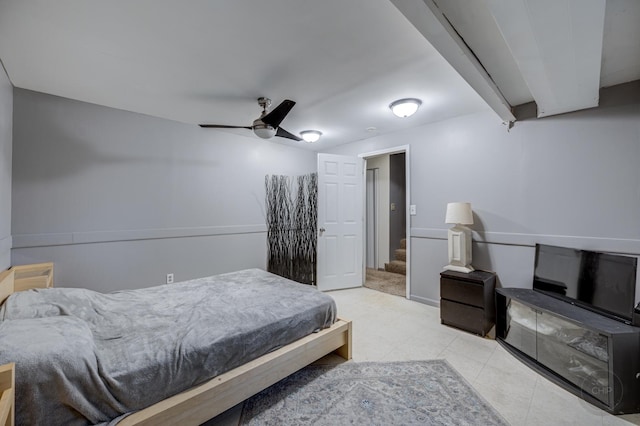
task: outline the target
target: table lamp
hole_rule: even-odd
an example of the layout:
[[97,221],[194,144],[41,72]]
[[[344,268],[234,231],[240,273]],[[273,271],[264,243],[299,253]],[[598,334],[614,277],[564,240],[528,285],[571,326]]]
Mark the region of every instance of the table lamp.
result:
[[448,249],[449,265],[445,266],[443,270],[449,270],[468,273],[474,270],[470,263],[472,260],[472,246],[471,230],[465,225],[469,225],[473,224],[473,216],[470,203],[462,202],[447,203],[446,219],[444,223],[455,225],[448,230]]

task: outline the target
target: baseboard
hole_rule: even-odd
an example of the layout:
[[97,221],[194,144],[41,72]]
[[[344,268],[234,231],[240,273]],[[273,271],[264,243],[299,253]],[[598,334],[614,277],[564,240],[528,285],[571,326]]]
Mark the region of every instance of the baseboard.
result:
[[410,300],[415,301],[421,303],[439,308],[440,306],[440,302],[439,300],[435,300],[428,298],[423,297],[414,295],[410,295]]

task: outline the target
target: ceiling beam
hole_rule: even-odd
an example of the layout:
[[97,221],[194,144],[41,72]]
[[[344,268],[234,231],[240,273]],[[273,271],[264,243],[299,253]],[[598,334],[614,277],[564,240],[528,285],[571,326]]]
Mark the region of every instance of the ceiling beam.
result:
[[515,122],[511,107],[485,69],[436,5],[433,0],[390,0],[396,7],[462,77],[484,100],[504,122]]
[[487,0],[487,4],[507,44],[538,107],[538,118],[598,106],[599,93],[606,0],[557,0],[551,1],[529,0]]

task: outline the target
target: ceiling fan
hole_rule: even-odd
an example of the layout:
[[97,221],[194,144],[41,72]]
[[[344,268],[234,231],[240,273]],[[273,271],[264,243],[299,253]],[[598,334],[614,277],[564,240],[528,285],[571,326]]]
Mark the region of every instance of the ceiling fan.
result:
[[275,136],[291,139],[297,141],[302,141],[300,137],[294,135],[280,127],[280,124],[296,103],[294,101],[286,99],[271,111],[267,112],[267,108],[271,105],[271,100],[264,97],[259,97],[257,102],[263,109],[261,116],[255,120],[251,126],[215,125],[217,124],[199,124],[203,128],[240,128],[251,129],[259,137],[265,139],[269,139]]

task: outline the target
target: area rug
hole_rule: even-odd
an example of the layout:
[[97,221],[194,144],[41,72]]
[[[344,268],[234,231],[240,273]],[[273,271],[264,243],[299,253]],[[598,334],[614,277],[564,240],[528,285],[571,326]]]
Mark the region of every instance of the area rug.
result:
[[240,421],[241,425],[395,425],[509,425],[496,411],[476,393],[466,381],[444,360],[373,363],[345,363],[334,366],[308,366],[251,398],[245,403]]
[[366,278],[364,286],[371,289],[394,295],[405,297],[406,293],[406,276],[401,274],[367,268],[366,273]]

